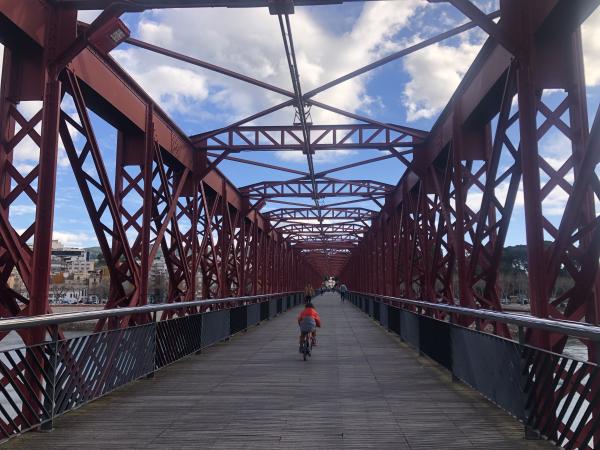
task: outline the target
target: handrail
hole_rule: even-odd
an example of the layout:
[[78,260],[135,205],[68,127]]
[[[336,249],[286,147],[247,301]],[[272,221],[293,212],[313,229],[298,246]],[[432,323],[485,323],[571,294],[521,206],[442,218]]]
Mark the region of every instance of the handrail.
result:
[[252,296],[215,299],[186,302],[159,304],[109,309],[105,310],[69,313],[51,314],[21,318],[0,319],[0,332],[36,327],[58,325],[83,321],[135,315],[181,309],[192,307],[205,306],[224,303],[250,301],[287,295],[296,294],[301,291],[293,291],[283,293],[263,294]]
[[541,318],[485,309],[476,309],[431,302],[400,298],[375,294],[351,292],[358,295],[382,299],[389,301],[398,302],[408,305],[462,315],[475,318],[515,325],[521,327],[531,328],[560,333],[569,336],[597,341],[600,341],[600,326],[589,324],[561,320]]

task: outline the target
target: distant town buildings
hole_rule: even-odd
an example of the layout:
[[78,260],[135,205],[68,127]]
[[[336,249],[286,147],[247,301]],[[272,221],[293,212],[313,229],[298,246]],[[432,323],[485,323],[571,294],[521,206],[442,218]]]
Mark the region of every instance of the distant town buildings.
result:
[[[49,300],[50,304],[73,304],[82,303],[91,304],[105,303],[108,299],[110,288],[110,273],[101,254],[97,249],[85,249],[65,246],[59,240],[54,240],[52,244]],[[166,301],[169,287],[169,278],[167,264],[163,254],[159,250],[149,271],[148,298],[148,303],[160,303]],[[8,280],[8,287],[27,299],[28,293],[23,281],[15,268]],[[197,273],[197,291],[201,291],[202,281],[201,276]]]
[[94,271],[94,261],[89,261],[89,254],[85,249],[65,247],[57,240],[53,240],[52,243],[51,269],[52,273],[58,273],[85,274]]
[[[64,246],[59,240],[52,240],[51,271],[49,299],[49,303],[64,303],[68,304],[83,303],[99,303],[108,297],[109,282],[108,273],[104,268],[96,268],[96,261],[90,258],[90,253],[85,249]],[[16,268],[9,279],[9,287],[24,297],[28,297],[28,292]]]

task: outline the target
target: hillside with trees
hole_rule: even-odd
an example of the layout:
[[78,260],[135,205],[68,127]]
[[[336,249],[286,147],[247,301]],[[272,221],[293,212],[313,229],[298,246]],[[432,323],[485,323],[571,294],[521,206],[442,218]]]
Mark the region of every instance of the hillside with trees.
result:
[[[501,298],[507,298],[514,296],[521,298],[529,298],[528,285],[528,270],[527,249],[526,245],[517,245],[504,248],[500,265],[500,280],[499,285],[501,292]],[[557,297],[561,295],[572,286],[572,279],[564,268],[560,271],[558,279],[551,297]]]

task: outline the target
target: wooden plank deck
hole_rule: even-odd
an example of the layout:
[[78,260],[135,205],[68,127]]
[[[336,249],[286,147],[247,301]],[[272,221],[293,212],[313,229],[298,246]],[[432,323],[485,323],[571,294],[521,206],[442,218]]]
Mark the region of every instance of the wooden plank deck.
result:
[[22,449],[141,448],[282,449],[312,448],[383,449],[520,449],[554,448],[549,442],[523,440],[523,426],[468,387],[451,381],[449,374],[399,341],[348,303],[341,304],[336,294],[327,294],[316,299],[315,303],[322,317],[324,327],[319,334],[319,344],[311,360],[303,362],[298,351],[295,319],[297,308],[258,327],[158,372],[154,379],[141,380],[58,419],[52,433],[29,433],[5,443],[1,448]]

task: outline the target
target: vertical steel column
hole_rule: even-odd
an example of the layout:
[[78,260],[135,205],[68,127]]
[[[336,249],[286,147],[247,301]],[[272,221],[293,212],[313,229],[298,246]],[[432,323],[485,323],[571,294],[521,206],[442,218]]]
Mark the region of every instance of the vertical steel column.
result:
[[255,295],[262,292],[259,287],[260,277],[260,255],[259,228],[256,223],[256,212],[254,212],[253,217],[254,219],[252,223],[252,244],[251,248],[252,256],[252,294]]
[[248,294],[247,283],[246,279],[248,268],[248,260],[247,256],[248,250],[247,246],[249,237],[248,235],[247,222],[247,211],[244,207],[240,213],[240,223],[239,240],[238,245],[240,249],[239,253],[240,257],[239,263],[241,268],[239,272],[239,283],[238,294],[244,296]]
[[143,207],[142,218],[140,276],[140,304],[147,304],[148,294],[148,287],[151,264],[150,257],[150,237],[152,216],[153,190],[152,182],[153,178],[153,172],[154,140],[153,105],[148,103],[146,113],[146,118],[144,140],[144,157],[142,170],[143,180]]
[[[529,291],[532,313],[539,317],[548,317],[548,293],[544,287],[545,270],[542,204],[542,198],[540,194],[540,173],[536,118],[537,114],[537,107],[540,93],[536,90],[533,69],[534,45],[531,24],[532,17],[529,5],[523,4],[520,9],[519,40],[522,46],[518,69],[518,87],[519,125],[521,141],[521,155],[524,197],[524,208],[526,227],[527,249],[529,273]],[[549,337],[545,334],[538,336],[534,344],[543,348],[549,348],[550,344]]]
[[227,201],[227,189],[226,182],[222,181],[222,194],[220,199],[221,205],[221,226],[219,232],[218,244],[219,251],[216,253],[220,256],[220,260],[215,263],[220,266],[219,269],[220,273],[219,286],[219,292],[218,296],[222,298],[230,296],[230,283],[228,266],[229,260],[229,249],[231,241],[230,231],[231,225],[229,210],[229,205]]
[[475,306],[468,278],[467,265],[467,253],[465,245],[465,225],[466,217],[465,213],[467,193],[464,189],[464,184],[462,159],[462,147],[464,146],[463,131],[461,125],[462,116],[458,104],[453,111],[453,138],[451,146],[453,182],[455,197],[455,220],[453,233],[449,234],[448,238],[453,240],[453,247],[455,252],[457,263],[457,271],[459,287],[459,299],[462,306],[474,308]]
[[199,197],[199,183],[201,182],[196,175],[196,171],[194,171],[191,182],[193,187],[191,192],[193,200],[192,211],[192,220],[190,232],[192,241],[191,258],[192,262],[191,266],[192,276],[192,284],[190,288],[191,292],[190,300],[193,301],[197,299],[197,285],[198,273],[200,269],[200,247],[198,238],[199,234],[198,226],[200,221],[200,215],[201,201]]
[[[34,230],[34,246],[32,258],[32,266],[30,300],[28,311],[29,316],[44,314],[48,311],[48,296],[50,280],[50,270],[54,212],[58,150],[60,107],[62,96],[62,85],[58,78],[60,68],[53,67],[53,62],[66,48],[75,37],[75,20],[76,14],[72,11],[60,11],[50,7],[46,25],[44,64],[45,78],[43,102],[41,140],[38,179],[37,202]],[[37,343],[44,339],[45,331],[41,329],[35,329],[30,332],[28,346]]]

